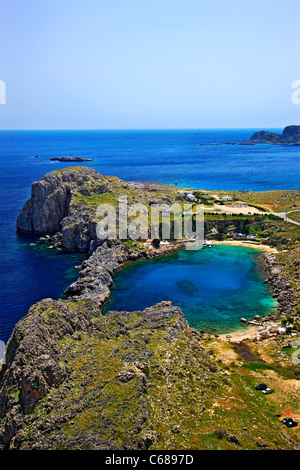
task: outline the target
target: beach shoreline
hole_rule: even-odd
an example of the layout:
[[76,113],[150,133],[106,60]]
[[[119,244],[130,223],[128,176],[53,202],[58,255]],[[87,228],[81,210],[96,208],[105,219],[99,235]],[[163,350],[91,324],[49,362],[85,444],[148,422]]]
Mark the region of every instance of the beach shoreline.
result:
[[213,240],[212,242],[212,246],[215,245],[226,245],[235,246],[258,249],[268,253],[278,253],[278,252],[277,248],[269,246],[269,245],[257,243],[251,241],[251,242],[246,241],[230,240],[219,241]]
[[227,342],[229,341],[232,342],[239,342],[247,339],[251,340],[253,339],[257,339],[259,333],[258,328],[260,327],[256,326],[253,326],[249,327],[245,327],[245,331],[237,330],[233,332],[228,333],[219,335],[218,338]]

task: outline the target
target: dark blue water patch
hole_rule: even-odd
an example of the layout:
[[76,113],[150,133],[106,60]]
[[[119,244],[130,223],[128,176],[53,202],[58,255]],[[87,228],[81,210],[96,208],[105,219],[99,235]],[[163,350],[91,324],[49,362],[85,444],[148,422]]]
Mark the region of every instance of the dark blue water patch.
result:
[[105,305],[104,314],[109,310],[116,310],[135,311],[144,309],[162,301],[170,301],[181,308],[191,326],[197,329],[204,328],[209,331],[217,333],[226,333],[239,329],[241,316],[249,320],[255,315],[265,316],[275,308],[277,304],[276,300],[272,297],[257,264],[256,258],[258,254],[257,250],[248,248],[227,246],[208,247],[198,251],[183,250],[177,253],[158,259],[137,261],[125,267],[113,277],[115,285],[112,291],[110,301]]
[[84,255],[68,253],[49,248],[49,245],[41,245],[37,243],[37,238],[29,235],[16,236],[16,234],[11,237],[9,250],[1,252],[1,306],[0,339],[6,342],[10,335],[16,322],[26,315],[30,306],[44,298],[63,298],[63,292],[72,282],[78,278],[79,269],[80,265],[84,259]]

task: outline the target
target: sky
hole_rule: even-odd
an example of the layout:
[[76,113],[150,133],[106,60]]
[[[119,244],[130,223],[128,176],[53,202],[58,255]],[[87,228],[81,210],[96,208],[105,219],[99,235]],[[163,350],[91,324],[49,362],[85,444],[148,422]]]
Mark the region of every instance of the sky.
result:
[[0,79],[5,85],[6,95],[5,104],[0,105],[1,129],[87,129],[278,128],[300,123],[300,104],[292,103],[293,83],[300,80],[300,0],[48,0],[0,0],[1,44]]

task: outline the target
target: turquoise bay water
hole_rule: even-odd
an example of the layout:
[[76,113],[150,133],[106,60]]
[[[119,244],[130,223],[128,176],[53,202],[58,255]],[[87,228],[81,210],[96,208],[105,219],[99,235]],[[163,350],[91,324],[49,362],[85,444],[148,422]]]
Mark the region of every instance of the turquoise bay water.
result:
[[197,329],[204,328],[208,331],[222,334],[236,331],[241,324],[240,317],[250,319],[255,315],[266,316],[277,304],[276,300],[271,296],[257,261],[258,251],[250,248],[220,245],[195,251],[184,250],[158,259],[137,261],[125,267],[114,276],[115,287],[112,291],[111,299],[105,308],[105,313],[109,310],[120,310],[133,311],[143,309],[163,300],[167,300],[180,307],[184,313],[190,325]]

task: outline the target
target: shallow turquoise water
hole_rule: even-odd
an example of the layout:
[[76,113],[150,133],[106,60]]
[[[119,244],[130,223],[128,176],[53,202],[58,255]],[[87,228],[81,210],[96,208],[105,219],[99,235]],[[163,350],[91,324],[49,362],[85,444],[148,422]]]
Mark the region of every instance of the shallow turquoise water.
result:
[[111,299],[105,308],[105,312],[109,310],[119,310],[134,311],[143,309],[163,300],[168,300],[181,308],[191,326],[198,329],[204,328],[208,331],[218,333],[228,333],[238,329],[241,325],[240,317],[251,319],[253,315],[264,316],[273,310],[277,303],[269,291],[258,265],[257,259],[258,251],[249,248],[219,245],[195,251],[184,250],[162,258],[144,261],[137,261],[125,267],[114,276],[115,287],[112,291]]

